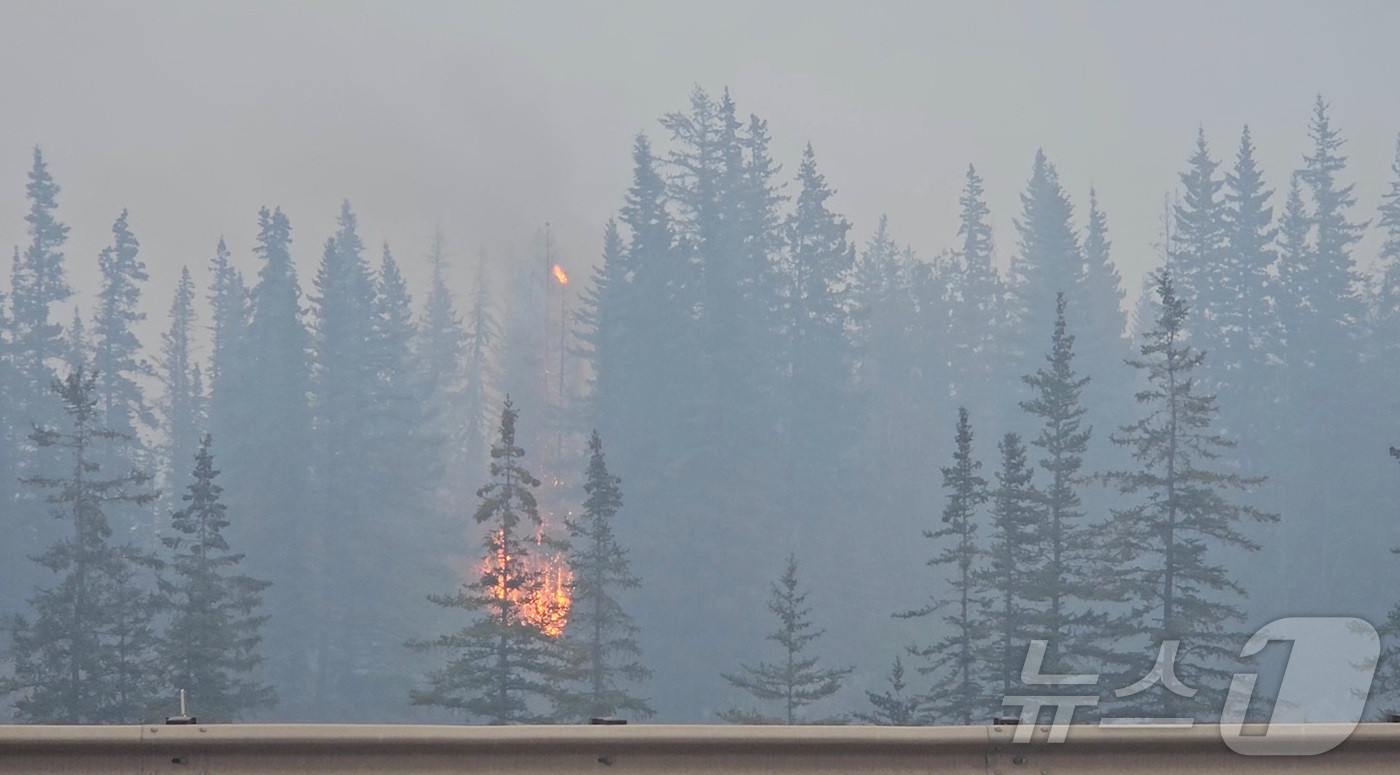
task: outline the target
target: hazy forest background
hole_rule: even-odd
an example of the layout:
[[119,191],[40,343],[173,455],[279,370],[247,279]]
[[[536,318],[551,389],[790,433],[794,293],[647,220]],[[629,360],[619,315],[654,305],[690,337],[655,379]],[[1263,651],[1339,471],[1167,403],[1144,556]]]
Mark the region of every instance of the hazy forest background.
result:
[[[166,276],[147,266],[148,213],[120,208],[103,220],[100,251],[73,250],[65,175],[91,160],[52,153],[43,136],[8,150],[28,171],[0,179],[0,230],[14,246],[0,322],[0,720],[129,724],[167,714],[180,687],[211,720],[575,722],[590,715],[701,723],[984,723],[1016,692],[1028,642],[1050,639],[1045,672],[1101,672],[1104,714],[1213,717],[1247,634],[1282,615],[1357,615],[1375,623],[1388,638],[1372,710],[1394,706],[1400,595],[1392,593],[1400,535],[1400,394],[1400,134],[1387,154],[1353,154],[1344,104],[1302,101],[1268,124],[1201,127],[1141,154],[1179,160],[1160,200],[1121,216],[1089,185],[1068,185],[1051,147],[1018,149],[1019,186],[990,191],[978,157],[961,161],[937,241],[910,239],[928,224],[843,215],[842,180],[825,173],[822,128],[771,124],[720,83],[674,94],[674,107],[630,137],[630,162],[591,236],[504,219],[497,232],[458,239],[426,215],[416,240],[380,242],[375,210],[335,195],[315,214],[281,208],[275,191],[253,212],[227,211],[209,196],[207,247]],[[1160,640],[1182,639],[1178,676],[1202,691],[1191,701],[1160,691],[1119,703],[1110,694],[1148,672]],[[1153,244],[1122,245],[1116,218],[1158,224]],[[1114,131],[1085,119],[1081,133]]]

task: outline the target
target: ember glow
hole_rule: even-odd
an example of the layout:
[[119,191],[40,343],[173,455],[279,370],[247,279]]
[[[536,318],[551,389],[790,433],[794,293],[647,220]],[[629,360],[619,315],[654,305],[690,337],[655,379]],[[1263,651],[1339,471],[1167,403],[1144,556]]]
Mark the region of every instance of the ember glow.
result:
[[531,579],[524,589],[506,590],[504,568],[511,562],[498,535],[492,543],[497,549],[493,558],[482,562],[481,575],[490,575],[494,580],[490,593],[497,599],[509,599],[516,614],[524,621],[551,638],[559,636],[565,627],[572,604],[571,593],[572,573],[562,554],[557,553],[541,559],[542,555],[527,555],[523,561],[524,573]]
[[557,280],[560,285],[567,285],[568,281],[568,276],[559,264],[555,264],[552,268],[552,275]]

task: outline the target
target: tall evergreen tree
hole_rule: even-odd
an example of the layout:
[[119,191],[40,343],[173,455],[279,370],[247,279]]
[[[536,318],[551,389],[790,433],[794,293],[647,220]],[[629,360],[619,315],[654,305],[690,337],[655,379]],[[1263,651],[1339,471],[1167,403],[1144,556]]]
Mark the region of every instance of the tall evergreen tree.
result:
[[54,377],[52,365],[65,355],[62,325],[50,318],[55,306],[68,300],[73,293],[65,278],[63,246],[67,241],[68,227],[56,219],[57,197],[61,189],[53,179],[40,149],[36,145],[26,191],[30,209],[25,218],[31,242],[14,262],[11,281],[11,337],[12,355],[20,384],[15,394],[19,416],[38,423],[57,422],[63,413],[52,400],[49,387]]
[[927,617],[947,607],[952,610],[941,618],[948,629],[946,634],[927,645],[909,649],[912,654],[925,660],[927,664],[919,669],[922,674],[935,676],[930,708],[940,721],[965,725],[986,717],[994,709],[987,687],[984,653],[987,642],[986,622],[983,613],[989,604],[980,578],[984,551],[978,542],[979,510],[988,498],[987,481],[977,473],[982,464],[973,457],[973,434],[969,413],[964,407],[959,409],[952,466],[942,468],[943,485],[948,494],[939,529],[925,532],[924,536],[940,543],[940,550],[928,563],[932,567],[950,566],[950,596],[935,596],[922,608],[899,614],[901,618]]
[[38,425],[30,438],[37,448],[61,451],[67,460],[66,475],[28,478],[25,482],[47,492],[54,518],[70,521],[72,533],[34,559],[58,577],[56,584],[39,590],[31,600],[33,619],[17,616],[10,624],[12,639],[6,674],[0,681],[0,693],[16,694],[15,709],[20,720],[41,723],[140,723],[149,718],[162,683],[155,658],[157,637],[152,624],[161,600],[144,586],[142,577],[159,566],[155,558],[128,545],[113,546],[105,510],[118,503],[148,504],[156,497],[146,487],[150,477],[138,470],[106,475],[98,461],[102,445],[129,443],[129,437],[102,426],[97,376],[80,368],[53,385],[69,418],[65,429]]
[[154,426],[155,419],[137,380],[156,376],[153,369],[143,356],[141,343],[135,330],[147,317],[139,308],[142,283],[149,279],[144,263],[139,258],[139,243],[129,228],[127,211],[123,210],[112,226],[113,244],[100,252],[98,263],[102,278],[98,308],[93,329],[93,369],[98,376],[99,402],[109,427],[134,439],[139,428]]
[[314,375],[312,385],[314,406],[316,509],[309,543],[320,549],[311,560],[313,598],[309,601],[316,632],[315,704],[339,715],[364,706],[366,692],[356,677],[370,673],[367,640],[373,642],[373,623],[381,613],[369,604],[378,581],[372,581],[375,562],[367,547],[380,545],[369,536],[372,519],[389,516],[379,512],[379,483],[371,474],[376,453],[370,438],[375,418],[382,408],[377,391],[378,374],[374,360],[376,289],[349,201],[341,203],[337,232],[326,240],[315,280]]
[[[1009,290],[1013,306],[1012,315],[1020,335],[1016,345],[1016,356],[1022,365],[1022,374],[1039,360],[1032,354],[1040,352],[1039,338],[1031,332],[1042,332],[1052,325],[1055,317],[1055,294],[1063,291],[1073,303],[1081,299],[1080,287],[1084,277],[1084,263],[1078,238],[1073,225],[1073,207],[1059,180],[1058,172],[1042,152],[1038,150],[1026,191],[1021,195],[1022,215],[1014,221],[1019,237],[1018,254],[1013,262]],[[1075,303],[1072,323],[1075,330],[1086,330],[1088,304]]]
[[315,673],[309,669],[316,650],[314,599],[315,582],[330,560],[308,515],[310,478],[308,451],[314,449],[311,432],[309,356],[312,344],[303,320],[301,293],[290,251],[292,227],[282,211],[261,209],[255,253],[262,260],[258,283],[251,293],[250,318],[234,375],[227,376],[237,387],[235,417],[243,423],[229,435],[224,460],[232,510],[248,516],[236,538],[249,549],[250,572],[273,583],[268,600],[268,674],[289,713],[305,717],[319,712],[314,703]]
[[563,637],[578,657],[580,669],[578,698],[582,717],[603,717],[625,715],[643,719],[654,714],[647,700],[629,692],[627,686],[647,680],[651,675],[641,661],[641,649],[637,639],[638,631],[618,598],[620,593],[640,587],[640,579],[632,573],[625,549],[621,545],[613,529],[613,521],[622,506],[621,480],[608,471],[599,434],[595,430],[589,439],[590,459],[586,473],[584,510],[581,516],[564,520],[570,537],[569,565],[573,574],[573,603]]
[[949,289],[949,305],[952,311],[949,320],[950,345],[954,378],[953,392],[957,400],[976,407],[979,416],[992,417],[998,409],[994,388],[1007,376],[999,373],[1005,362],[1000,349],[1007,334],[1003,285],[995,267],[990,211],[986,203],[982,178],[970,164],[959,201],[960,213],[958,234],[962,243],[953,258],[956,263]]
[[1156,686],[1146,694],[1124,698],[1123,702],[1150,715],[1199,717],[1197,706],[1212,714],[1219,709],[1238,646],[1232,630],[1244,617],[1237,603],[1246,595],[1218,555],[1225,550],[1257,550],[1259,545],[1240,529],[1245,521],[1276,521],[1278,516],[1233,501],[1229,491],[1245,491],[1262,481],[1227,471],[1218,460],[1235,444],[1210,428],[1216,414],[1215,397],[1200,393],[1196,372],[1206,357],[1186,340],[1186,304],[1176,293],[1171,275],[1163,270],[1154,277],[1161,312],[1132,366],[1146,373],[1148,387],[1136,396],[1146,416],[1112,436],[1113,442],[1129,450],[1138,469],[1113,473],[1107,478],[1131,504],[1113,511],[1108,550],[1118,569],[1117,581],[1131,610],[1116,622],[1120,643],[1137,643],[1146,635],[1141,659],[1132,659],[1118,686],[1125,686],[1147,674],[1161,644],[1179,640],[1174,673],[1187,687],[1200,690],[1194,700]]
[[207,427],[206,406],[202,383],[202,372],[194,352],[193,335],[197,317],[194,305],[196,292],[188,267],[183,267],[170,310],[170,327],[162,336],[162,350],[157,371],[164,390],[156,408],[165,441],[162,456],[165,469],[164,479],[168,490],[175,490],[184,477],[176,471],[183,466],[183,461],[193,458],[199,446],[202,431]]
[[237,382],[246,376],[246,358],[242,349],[247,345],[248,330],[251,314],[251,297],[242,275],[232,264],[230,251],[221,237],[209,267],[211,282],[208,299],[210,310],[209,332],[211,345],[208,371],[209,393],[209,425],[212,435],[221,438],[227,450],[247,426],[240,414],[243,390]]
[[1079,397],[1092,380],[1075,373],[1075,336],[1067,331],[1065,295],[1057,294],[1055,323],[1045,366],[1022,380],[1034,390],[1034,398],[1020,403],[1023,410],[1040,421],[1041,427],[1032,443],[1044,456],[1038,462],[1049,478],[1040,491],[1045,523],[1038,539],[1045,555],[1032,584],[1043,607],[1038,616],[1039,633],[1048,640],[1047,666],[1063,672],[1069,668],[1061,662],[1062,656],[1087,656],[1086,636],[1095,630],[1089,626],[1087,604],[1096,598],[1095,564],[1098,553],[1093,528],[1087,524],[1079,489],[1085,484],[1082,468],[1093,430],[1084,423],[1087,412]]
[[742,666],[739,673],[722,675],[729,684],[744,691],[760,702],[780,704],[778,716],[768,716],[757,711],[733,708],[718,715],[727,722],[747,724],[821,724],[846,723],[841,717],[807,720],[801,713],[802,709],[827,698],[839,691],[853,668],[821,668],[817,657],[807,655],[809,646],[823,634],[824,630],[814,629],[810,619],[811,607],[806,605],[807,592],[799,590],[795,555],[790,554],[781,580],[773,585],[768,608],[779,621],[779,628],[766,639],[779,643],[782,653],[778,663],[760,662],[755,667]]
[[1273,222],[1273,208],[1267,204],[1273,193],[1265,184],[1257,164],[1250,130],[1247,125],[1243,130],[1233,169],[1225,174],[1223,219],[1226,245],[1226,271],[1222,283],[1231,294],[1215,315],[1223,337],[1220,351],[1212,355],[1219,378],[1236,388],[1248,391],[1258,400],[1260,393],[1252,388],[1269,382],[1263,375],[1273,361],[1282,361],[1281,340],[1276,304],[1279,291],[1273,274],[1276,258],[1274,246],[1278,231]]
[[1385,351],[1393,351],[1400,346],[1400,136],[1397,136],[1395,158],[1391,167],[1394,176],[1387,191],[1382,196],[1378,224],[1384,235],[1384,240],[1379,254],[1380,264],[1380,283],[1376,302]]
[[1225,259],[1226,239],[1225,202],[1220,193],[1225,181],[1217,175],[1219,162],[1211,157],[1203,128],[1198,130],[1195,149],[1188,162],[1188,170],[1180,174],[1183,195],[1174,206],[1172,241],[1168,248],[1168,262],[1183,299],[1197,309],[1200,331],[1196,334],[1208,352],[1215,352],[1219,345],[1219,331],[1214,314],[1236,290],[1226,286]]
[[466,415],[462,427],[464,434],[462,446],[467,452],[464,462],[474,471],[486,465],[490,407],[500,378],[497,362],[503,335],[493,305],[491,285],[484,254],[478,254],[471,302],[467,312],[468,325],[463,367],[467,376],[461,394],[461,411]]
[[999,444],[1002,460],[991,495],[991,544],[982,584],[990,603],[986,616],[988,634],[995,646],[994,677],[1001,682],[1002,695],[1017,694],[1024,647],[1031,639],[1043,636],[1041,602],[1047,595],[1039,586],[1046,573],[1045,525],[1042,520],[1041,496],[1032,483],[1034,470],[1028,465],[1025,445],[1015,433],[1007,433]]
[[814,152],[808,144],[798,174],[801,189],[787,225],[788,244],[786,258],[787,344],[790,362],[787,429],[789,465],[788,481],[795,494],[817,497],[812,508],[834,496],[833,487],[843,480],[840,473],[859,422],[853,387],[854,370],[846,332],[847,306],[844,294],[846,282],[854,267],[855,252],[846,237],[851,225],[827,207],[834,193],[817,169]]
[[260,650],[266,615],[259,613],[263,594],[270,583],[238,573],[244,555],[233,552],[222,532],[230,523],[213,460],[211,436],[205,434],[193,456],[195,463],[188,491],[182,496],[184,507],[172,513],[172,532],[161,539],[170,553],[169,566],[173,574],[162,586],[173,614],[159,644],[162,671],[173,690],[184,690],[201,720],[212,722],[238,721],[246,713],[275,706],[276,693],[256,678],[262,661]]
[[475,613],[472,621],[459,631],[432,640],[411,642],[409,646],[420,651],[446,651],[450,656],[447,665],[426,675],[428,688],[411,692],[413,704],[443,707],[491,724],[543,723],[553,721],[552,708],[562,701],[558,680],[566,673],[560,664],[558,643],[528,616],[523,602],[539,596],[546,580],[528,563],[539,545],[533,538],[542,527],[534,492],[540,483],[520,462],[526,452],[516,443],[517,412],[507,397],[501,416],[498,441],[492,446],[491,482],[479,490],[481,501],[473,517],[477,524],[487,526],[481,575],[477,580],[462,585],[454,594],[432,596],[432,601],[440,606]]

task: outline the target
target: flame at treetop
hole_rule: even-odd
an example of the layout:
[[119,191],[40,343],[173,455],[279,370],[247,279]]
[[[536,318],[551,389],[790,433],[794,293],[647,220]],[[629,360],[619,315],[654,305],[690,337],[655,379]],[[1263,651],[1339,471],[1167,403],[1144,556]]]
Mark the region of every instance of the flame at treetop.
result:
[[552,268],[552,275],[557,280],[560,285],[567,285],[568,281],[568,277],[567,275],[560,265],[556,264]]
[[532,554],[523,559],[524,572],[539,581],[530,588],[510,590],[505,589],[503,569],[510,560],[500,540],[498,531],[493,543],[497,548],[495,555],[481,563],[482,575],[490,574],[494,580],[490,593],[497,599],[509,599],[515,612],[525,622],[551,638],[559,636],[565,627],[572,604],[571,594],[572,572],[562,554],[556,553],[548,557]]

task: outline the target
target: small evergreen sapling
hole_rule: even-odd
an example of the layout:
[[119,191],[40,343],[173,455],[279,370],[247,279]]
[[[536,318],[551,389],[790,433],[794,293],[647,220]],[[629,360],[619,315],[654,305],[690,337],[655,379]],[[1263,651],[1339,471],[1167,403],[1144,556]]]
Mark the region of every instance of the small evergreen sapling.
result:
[[730,709],[718,714],[725,722],[740,724],[845,724],[844,718],[834,717],[807,721],[800,712],[803,708],[833,695],[840,689],[853,668],[820,668],[817,657],[806,655],[807,649],[824,631],[814,628],[810,618],[811,608],[805,604],[808,593],[799,590],[795,555],[790,554],[782,578],[773,585],[768,608],[779,619],[779,628],[766,638],[781,645],[782,657],[778,663],[761,662],[755,667],[743,666],[738,674],[721,674],[729,684],[746,692],[760,702],[778,703],[781,708],[777,716],[765,715],[756,710]]

